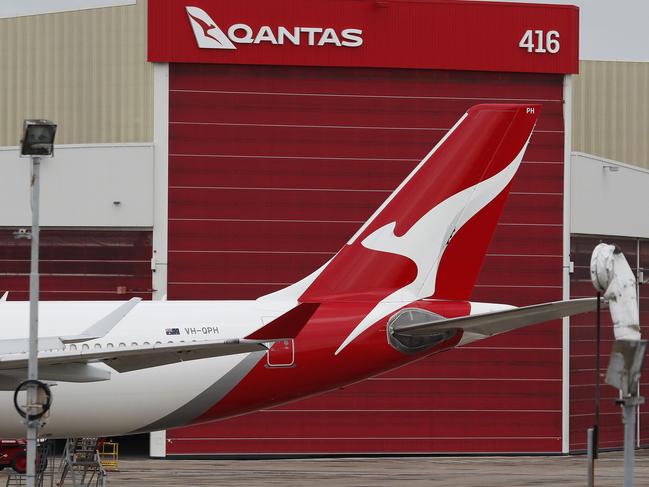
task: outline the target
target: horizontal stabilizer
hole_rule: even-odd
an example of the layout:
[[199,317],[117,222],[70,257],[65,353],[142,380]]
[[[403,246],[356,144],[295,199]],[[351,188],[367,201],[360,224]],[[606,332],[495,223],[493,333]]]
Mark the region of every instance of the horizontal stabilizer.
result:
[[579,299],[553,302],[494,312],[434,321],[407,323],[393,327],[392,332],[395,336],[425,336],[451,330],[462,330],[464,334],[461,344],[485,338],[523,327],[564,317],[596,310],[596,298]]
[[273,320],[258,330],[247,336],[246,339],[253,340],[257,340],[274,341],[282,339],[291,339],[296,337],[314,313],[318,307],[320,303],[302,303],[297,306],[286,313]]

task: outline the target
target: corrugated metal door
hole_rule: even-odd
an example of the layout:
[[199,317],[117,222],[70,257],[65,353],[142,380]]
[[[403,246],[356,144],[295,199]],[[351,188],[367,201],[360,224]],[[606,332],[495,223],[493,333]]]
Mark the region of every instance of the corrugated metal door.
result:
[[[499,224],[474,294],[474,299],[523,305],[561,298],[562,272],[563,129],[562,76],[553,75],[378,69],[206,65],[179,64],[170,66],[169,298],[174,299],[249,299],[278,289],[301,278],[330,258],[471,105],[487,102],[541,102],[543,112]],[[169,432],[168,454],[407,452],[490,452],[561,451],[562,334],[559,322],[511,334],[440,355],[337,392],[221,423]]]
[[[639,243],[639,269],[642,273],[640,281],[641,282],[639,295],[640,321],[644,336],[646,337],[646,328],[649,322],[649,240],[643,238]],[[649,446],[649,405],[646,401],[640,408],[639,421],[639,431],[640,445],[644,447]],[[649,361],[645,356],[645,361],[643,371],[641,378],[640,392],[645,398],[649,396]]]
[[[125,300],[136,296],[151,299],[151,266],[152,244],[151,230],[45,229],[41,231],[40,260],[40,299],[45,300]],[[29,300],[30,240],[14,238],[15,229],[0,229],[0,292],[9,291],[9,300]]]
[[[590,313],[571,318],[570,350],[570,451],[582,451],[586,449],[586,430],[595,424],[596,345],[596,313]],[[573,235],[571,239],[571,258],[575,265],[575,270],[571,277],[571,298],[590,297],[596,295],[590,279],[590,260],[593,248],[602,241],[617,245],[622,249],[629,264],[636,274],[638,270],[644,272],[645,281],[649,272],[649,241],[622,237]],[[600,371],[600,448],[623,448],[624,433],[620,406],[615,403],[618,398],[618,390],[606,384],[604,378],[614,340],[614,335],[610,312],[605,308],[601,314]],[[641,446],[649,445],[649,408],[646,404],[639,407],[639,437]],[[646,285],[640,285],[640,324],[645,327],[649,320],[649,290]],[[641,395],[645,396],[649,395],[649,363],[646,359],[641,380]]]

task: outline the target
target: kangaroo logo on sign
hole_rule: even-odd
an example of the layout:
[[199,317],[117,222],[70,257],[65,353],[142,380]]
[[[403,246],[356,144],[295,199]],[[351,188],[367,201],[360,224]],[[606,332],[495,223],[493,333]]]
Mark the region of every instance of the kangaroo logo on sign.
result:
[[237,49],[234,45],[207,13],[198,7],[188,6],[186,8],[195,37],[200,48],[223,49]]
[[303,45],[321,47],[325,46],[359,48],[363,43],[362,30],[353,28],[344,29],[340,31],[330,27],[296,27],[288,28],[284,26],[273,27],[265,25],[256,30],[244,23],[238,23],[231,25],[225,33],[210,16],[207,12],[200,8],[187,5],[186,10],[199,48],[214,49],[237,49],[236,44],[259,44],[264,43],[276,45],[292,44],[296,46]]

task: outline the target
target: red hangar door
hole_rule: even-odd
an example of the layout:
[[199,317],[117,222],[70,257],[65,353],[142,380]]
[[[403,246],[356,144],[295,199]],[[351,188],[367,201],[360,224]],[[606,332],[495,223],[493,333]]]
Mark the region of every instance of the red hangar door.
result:
[[[280,2],[231,3],[213,0],[197,4],[221,31],[221,46],[229,42],[233,48],[200,48],[182,2],[171,0],[149,11],[149,61],[169,63],[169,248],[168,299],[252,299],[295,282],[328,261],[470,106],[480,103],[541,103],[542,113],[491,244],[472,299],[523,305],[562,299],[562,277],[564,121],[564,74],[577,71],[577,12],[574,8],[452,2],[294,1],[290,9]],[[239,418],[167,432],[167,455],[305,454],[472,452],[562,452],[562,387],[563,346],[561,322],[552,322],[463,347],[333,392]],[[248,31],[231,31],[236,23],[246,23],[254,33],[266,26],[331,25],[336,28],[360,26],[364,43],[357,48],[317,50],[305,36],[300,46],[236,41]],[[536,53],[518,45],[529,28],[561,31],[561,53]],[[459,21],[450,29],[448,17]],[[471,43],[465,37],[475,31]]]
[[[488,253],[473,299],[522,305],[561,299],[563,164],[562,76],[374,69],[195,65],[178,64],[170,67],[169,182],[169,299],[252,299],[295,282],[328,260],[347,240],[471,105],[488,101],[514,101],[542,103],[542,113]],[[561,445],[561,327],[558,322],[495,339],[438,356],[334,393],[233,420],[169,432],[168,454],[199,453],[291,453],[473,451],[558,451]]]

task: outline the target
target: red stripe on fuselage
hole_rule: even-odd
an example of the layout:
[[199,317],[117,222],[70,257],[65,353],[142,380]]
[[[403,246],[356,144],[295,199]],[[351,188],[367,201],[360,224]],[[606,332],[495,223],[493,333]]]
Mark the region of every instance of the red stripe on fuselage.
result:
[[[198,423],[221,419],[273,406],[343,386],[400,366],[428,355],[454,347],[461,338],[461,333],[425,352],[414,354],[405,354],[394,349],[387,342],[386,329],[388,317],[379,321],[350,344],[345,354],[333,355],[340,343],[366,314],[368,303],[342,302],[329,302],[321,305],[295,340],[295,365],[291,367],[268,367],[265,358],[221,401],[194,421]],[[470,304],[466,302],[432,301],[418,301],[403,307],[418,307],[446,317],[466,316],[470,311]]]

